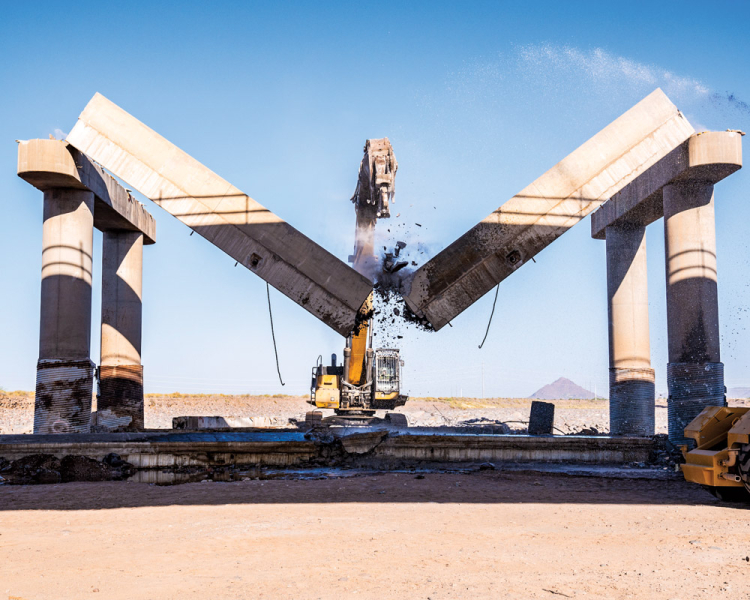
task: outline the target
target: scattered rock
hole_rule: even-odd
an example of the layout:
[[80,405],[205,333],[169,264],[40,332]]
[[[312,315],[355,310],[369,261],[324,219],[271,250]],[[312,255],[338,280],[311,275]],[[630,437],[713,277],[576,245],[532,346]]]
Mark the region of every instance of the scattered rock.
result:
[[60,473],[63,482],[82,481],[104,481],[112,479],[111,474],[112,469],[109,465],[86,456],[68,455],[63,458],[61,462]]
[[122,467],[123,465],[128,464],[118,454],[114,453],[108,453],[102,460],[103,463],[111,467],[116,468]]
[[34,454],[13,461],[3,469],[3,476],[9,484],[23,485],[34,484],[60,483],[60,461],[55,456],[48,454]]
[[595,427],[585,427],[578,432],[574,435],[591,435],[591,436],[600,434],[597,428]]

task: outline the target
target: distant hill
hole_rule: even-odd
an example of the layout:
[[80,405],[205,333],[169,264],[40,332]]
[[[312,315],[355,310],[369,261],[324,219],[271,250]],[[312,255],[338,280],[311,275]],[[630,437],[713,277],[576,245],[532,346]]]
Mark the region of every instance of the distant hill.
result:
[[594,399],[596,394],[576,384],[568,379],[562,377],[552,383],[544,386],[530,396],[531,399],[544,400],[567,399]]
[[743,399],[750,398],[750,387],[737,387],[733,388],[729,388],[727,392],[727,397],[734,399]]

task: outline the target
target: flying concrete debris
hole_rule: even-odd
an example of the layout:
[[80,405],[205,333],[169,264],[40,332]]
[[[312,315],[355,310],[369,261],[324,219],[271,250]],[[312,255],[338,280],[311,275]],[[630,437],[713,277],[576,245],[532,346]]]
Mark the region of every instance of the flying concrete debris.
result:
[[97,93],[87,105],[67,138],[68,143],[94,160],[173,215],[343,336],[347,336],[355,327],[362,308],[372,291],[372,282],[238,189],[103,96]]
[[577,149],[417,270],[411,279],[405,299],[408,306],[418,317],[427,319],[434,329],[439,330],[495,286],[650,167],[686,140],[695,130],[661,90],[657,89]]

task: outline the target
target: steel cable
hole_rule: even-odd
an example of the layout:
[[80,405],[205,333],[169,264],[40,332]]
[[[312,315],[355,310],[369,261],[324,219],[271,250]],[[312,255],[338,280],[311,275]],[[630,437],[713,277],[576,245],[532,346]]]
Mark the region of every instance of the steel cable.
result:
[[285,386],[280,371],[278,355],[276,342],[275,337],[273,319],[271,306],[270,293],[270,287],[267,281],[267,294],[269,313],[271,329],[272,336],[277,370],[279,380],[282,386]]

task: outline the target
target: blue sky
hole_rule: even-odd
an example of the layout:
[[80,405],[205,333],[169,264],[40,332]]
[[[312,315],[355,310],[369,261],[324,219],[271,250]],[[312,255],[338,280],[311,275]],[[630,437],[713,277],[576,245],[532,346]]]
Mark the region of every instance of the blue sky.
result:
[[[67,133],[92,95],[99,91],[344,260],[353,244],[354,216],[350,201],[364,140],[388,135],[400,164],[393,215],[400,212],[411,250],[420,242],[428,254],[437,252],[654,89],[661,86],[697,129],[750,129],[750,68],[749,3],[738,2],[534,2],[286,3],[160,2],[138,3],[3,3],[0,27],[0,193],[4,208],[0,228],[0,387],[33,390],[38,345],[42,194],[15,176],[17,140]],[[284,388],[276,381],[264,283],[148,200],[140,198],[157,219],[158,244],[145,248],[143,361],[148,392],[304,393],[317,354],[341,353],[344,340],[276,291],[272,297]],[[562,375],[602,394],[608,381],[604,243],[591,239],[588,218],[502,283],[489,341],[479,350],[493,300],[491,292],[439,333],[404,331],[405,387],[414,395],[481,395],[483,371],[485,395],[524,396]],[[748,242],[750,176],[744,169],[716,186],[716,200],[722,352],[728,385],[750,385]],[[659,391],[665,391],[666,335],[662,222],[648,229],[649,279],[652,356]],[[99,266],[95,261],[93,360],[98,361]]]

